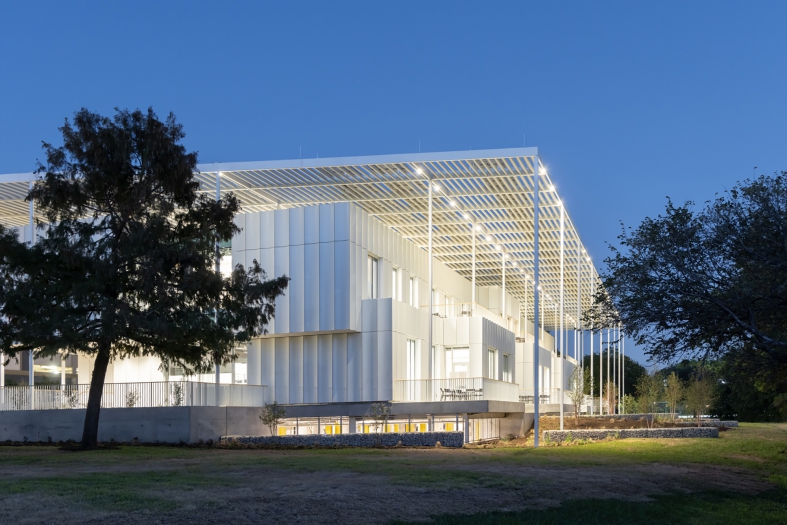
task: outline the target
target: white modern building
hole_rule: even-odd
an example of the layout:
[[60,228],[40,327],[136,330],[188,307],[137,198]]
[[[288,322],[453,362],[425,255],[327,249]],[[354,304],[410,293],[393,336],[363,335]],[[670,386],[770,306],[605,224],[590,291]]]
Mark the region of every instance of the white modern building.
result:
[[[275,400],[287,406],[288,420],[280,432],[369,432],[371,403],[391,402],[391,425],[398,430],[463,429],[470,440],[520,433],[530,422],[536,406],[551,413],[560,411],[571,372],[585,353],[577,332],[582,311],[589,306],[597,274],[536,148],[338,158],[210,164],[198,166],[202,190],[214,196],[234,192],[244,208],[235,221],[242,230],[223,251],[222,271],[257,260],[270,276],[289,275],[290,289],[276,302],[276,316],[266,335],[237,350],[237,361],[208,376],[184,378],[180,369],[161,370],[157,359],[146,357],[111,363],[106,383],[217,382],[265,392],[250,403]],[[3,383],[90,383],[91,359],[81,354],[58,362],[32,358],[9,362],[0,373]],[[31,219],[36,212],[24,200],[33,174],[0,175],[0,223],[17,227],[23,239],[31,240]]]

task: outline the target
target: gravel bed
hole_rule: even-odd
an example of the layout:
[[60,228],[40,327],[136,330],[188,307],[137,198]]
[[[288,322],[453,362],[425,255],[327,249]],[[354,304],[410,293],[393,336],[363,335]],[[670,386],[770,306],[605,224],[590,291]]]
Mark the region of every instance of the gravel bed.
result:
[[689,427],[667,428],[641,429],[595,430],[582,429],[578,430],[545,430],[542,434],[544,441],[548,440],[552,442],[560,443],[566,440],[569,434],[573,440],[591,439],[600,441],[611,437],[620,439],[629,438],[719,438],[719,428],[715,427]]
[[321,447],[342,446],[358,447],[393,446],[422,446],[433,447],[439,442],[441,446],[459,448],[463,446],[464,436],[462,432],[412,432],[408,433],[386,433],[354,434],[320,435],[254,436],[226,436],[221,438],[221,443],[232,444],[270,445],[291,446],[317,446]]

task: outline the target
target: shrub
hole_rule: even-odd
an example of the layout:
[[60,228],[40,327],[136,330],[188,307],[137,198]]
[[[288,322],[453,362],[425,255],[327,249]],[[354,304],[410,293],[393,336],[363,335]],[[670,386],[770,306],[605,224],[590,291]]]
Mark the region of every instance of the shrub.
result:
[[134,390],[132,390],[126,393],[125,402],[127,408],[135,407],[140,397],[139,393]]
[[259,418],[269,429],[272,436],[276,435],[277,426],[286,415],[286,411],[283,406],[279,405],[277,401],[275,401],[271,404],[265,403]]

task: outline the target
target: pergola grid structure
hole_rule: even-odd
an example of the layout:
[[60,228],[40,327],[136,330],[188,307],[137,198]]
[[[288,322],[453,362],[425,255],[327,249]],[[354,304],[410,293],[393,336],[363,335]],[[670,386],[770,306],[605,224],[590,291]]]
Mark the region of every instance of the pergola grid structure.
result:
[[[510,149],[439,153],[426,153],[344,158],[209,164],[199,166],[198,179],[204,192],[215,195],[217,183],[220,194],[235,193],[245,211],[262,211],[336,202],[354,202],[424,250],[428,242],[428,183],[433,182],[433,256],[471,281],[473,260],[472,245],[475,234],[476,283],[482,286],[503,285],[503,257],[505,257],[505,289],[520,300],[528,319],[533,319],[534,223],[534,165],[539,162],[537,148]],[[560,199],[544,166],[539,163],[539,249],[542,310],[541,325],[550,330],[559,328],[560,272]],[[564,209],[564,327],[574,329],[578,315],[591,305],[591,280],[598,280],[598,275],[585,251],[576,228]],[[0,222],[8,226],[26,225],[29,221],[28,203],[24,201],[33,174],[0,176]]]

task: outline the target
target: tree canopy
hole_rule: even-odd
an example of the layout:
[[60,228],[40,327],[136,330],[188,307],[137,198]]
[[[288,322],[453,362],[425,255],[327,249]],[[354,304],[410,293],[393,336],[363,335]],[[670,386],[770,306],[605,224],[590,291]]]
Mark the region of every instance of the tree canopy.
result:
[[83,447],[96,446],[100,398],[109,361],[140,355],[157,356],[165,366],[174,363],[193,373],[230,361],[235,346],[262,332],[275,313],[274,301],[287,287],[287,276],[269,279],[256,261],[247,270],[238,264],[227,278],[216,270],[219,242],[228,241],[239,231],[232,218],[241,208],[235,196],[229,193],[218,200],[200,191],[196,173],[197,154],[184,149],[182,127],[171,114],[163,122],[152,112],[118,110],[112,119],[82,109],[60,128],[64,145],[57,147],[43,143],[47,163],[38,165],[38,178],[28,196],[46,222],[36,225],[38,240],[33,244],[19,242],[16,232],[0,224],[0,350],[11,356],[28,349],[40,356],[51,356],[63,350],[96,356],[83,435]]
[[620,245],[606,261],[607,271],[602,275],[603,287],[596,299],[597,305],[612,305],[627,331],[652,359],[668,363],[686,358],[711,359],[724,358],[730,376],[744,377],[775,400],[787,393],[787,172],[743,182],[697,209],[691,201],[679,207],[668,201],[664,215],[646,219],[636,228],[622,231]]

